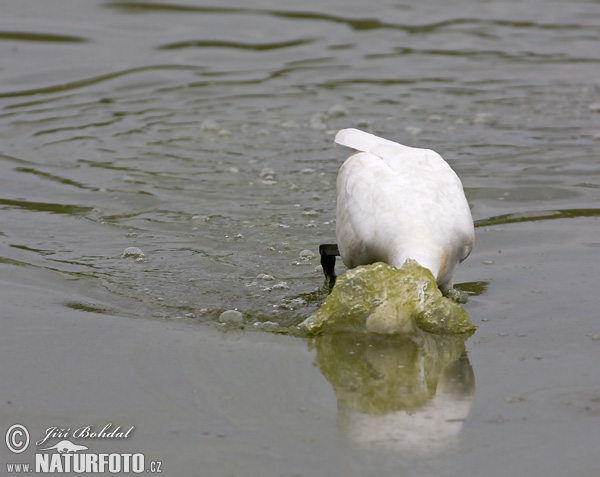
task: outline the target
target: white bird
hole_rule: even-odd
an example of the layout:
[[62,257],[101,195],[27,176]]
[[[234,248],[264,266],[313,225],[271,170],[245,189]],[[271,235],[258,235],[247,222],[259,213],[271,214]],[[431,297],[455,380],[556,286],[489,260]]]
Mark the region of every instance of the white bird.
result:
[[443,294],[453,294],[453,278],[458,266],[470,253],[474,243],[474,228],[472,216],[460,179],[440,155],[431,150],[405,146],[356,129],[340,129],[335,138],[336,143],[359,151],[347,159],[341,167],[337,179],[336,235],[340,255],[345,265],[349,268],[381,261],[400,268],[407,259],[413,259],[432,272]]

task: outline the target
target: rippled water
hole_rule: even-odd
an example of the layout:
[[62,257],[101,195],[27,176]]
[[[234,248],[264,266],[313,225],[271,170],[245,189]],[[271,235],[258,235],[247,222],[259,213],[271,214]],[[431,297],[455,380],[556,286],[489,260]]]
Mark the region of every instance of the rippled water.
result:
[[[176,3],[122,2],[61,2],[4,2],[0,19],[0,263],[7,281],[24,269],[42,278],[51,270],[50,289],[65,279],[69,290],[54,306],[109,315],[165,318],[191,324],[215,321],[223,310],[238,308],[249,323],[271,321],[285,326],[299,322],[318,306],[323,295],[317,245],[334,240],[335,176],[348,151],[332,145],[333,133],[343,127],[356,126],[409,145],[433,148],[445,157],[462,179],[477,227],[475,251],[456,276],[459,286],[473,295],[467,308],[479,330],[468,346],[472,362],[478,355],[483,378],[495,368],[483,345],[499,335],[532,334],[547,326],[559,334],[568,329],[561,319],[566,314],[583,317],[574,343],[592,343],[584,332],[596,333],[597,298],[594,294],[600,193],[600,4],[595,1],[557,2],[488,2],[473,0],[443,2],[276,2],[268,0]],[[519,342],[491,345],[496,352],[524,353]],[[127,247],[141,248],[144,260],[120,257]],[[547,345],[556,341],[546,330],[540,339]],[[563,308],[555,322],[547,316]],[[529,369],[520,382],[537,372]]]
[[[270,3],[226,6],[109,2],[69,6],[68,13],[58,15],[42,2],[33,29],[25,22],[3,34],[2,131],[3,222],[8,226],[4,257],[98,281],[111,292],[139,301],[141,313],[212,320],[223,309],[239,308],[253,320],[288,321],[311,311],[311,295],[320,285],[318,260],[299,257],[303,250],[317,251],[318,243],[334,240],[334,177],[347,151],[332,148],[332,132],[344,126],[359,126],[406,143],[434,148],[446,157],[462,177],[479,226],[548,214],[556,209],[592,207],[598,192],[589,174],[597,174],[597,133],[598,12],[596,3],[576,5],[568,17],[563,6],[543,7],[473,3],[467,16],[458,15],[458,3],[443,9],[433,3],[419,7],[381,4],[378,8],[306,5],[299,11],[292,4],[276,9]],[[143,264],[119,259],[121,252],[129,245],[140,247],[148,257]],[[271,281],[255,280],[260,273],[274,277]]]

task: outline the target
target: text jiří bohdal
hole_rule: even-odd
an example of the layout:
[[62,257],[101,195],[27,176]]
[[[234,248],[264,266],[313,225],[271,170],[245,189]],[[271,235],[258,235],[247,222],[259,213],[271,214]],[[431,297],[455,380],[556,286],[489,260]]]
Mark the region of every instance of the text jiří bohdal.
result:
[[108,423],[99,430],[93,425],[89,425],[78,428],[73,431],[69,428],[54,427],[50,427],[46,429],[44,437],[36,442],[38,446],[42,445],[50,439],[57,438],[64,439],[68,438],[81,439],[93,438],[94,439],[126,439],[130,437],[135,427],[136,426],[132,426],[127,430],[123,430],[120,426],[116,426],[113,430],[113,423]]

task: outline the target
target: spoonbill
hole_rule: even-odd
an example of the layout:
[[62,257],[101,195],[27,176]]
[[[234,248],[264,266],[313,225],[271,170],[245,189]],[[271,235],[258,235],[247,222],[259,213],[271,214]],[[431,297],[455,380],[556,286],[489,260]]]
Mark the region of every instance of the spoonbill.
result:
[[[407,259],[412,259],[431,271],[444,295],[454,296],[459,293],[453,289],[453,278],[459,264],[469,256],[474,243],[474,228],[472,216],[460,179],[443,158],[433,150],[410,147],[352,128],[339,130],[334,142],[359,151],[347,159],[341,167],[337,179],[336,235],[339,253],[345,265],[349,268],[381,261],[399,269]],[[331,284],[336,277],[329,256],[338,254],[335,245],[321,245],[323,269]]]

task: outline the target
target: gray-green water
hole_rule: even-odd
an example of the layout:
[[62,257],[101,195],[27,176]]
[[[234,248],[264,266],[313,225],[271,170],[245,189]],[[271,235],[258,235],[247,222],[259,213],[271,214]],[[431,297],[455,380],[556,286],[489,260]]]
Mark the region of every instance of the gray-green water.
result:
[[[90,452],[144,452],[148,460],[162,460],[165,475],[258,476],[382,475],[593,476],[600,471],[596,456],[600,433],[600,297],[598,293],[600,189],[600,5],[597,1],[447,2],[296,2],[267,0],[172,3],[31,0],[0,3],[0,297],[2,380],[0,407],[2,434],[15,422],[27,426],[34,441],[49,427],[136,426],[128,441],[88,440]],[[466,308],[478,330],[465,344],[426,343],[428,350],[440,350],[438,361],[423,351],[424,343],[316,342],[258,331],[252,323],[270,321],[285,327],[303,320],[323,299],[317,256],[318,243],[334,241],[335,176],[348,151],[331,144],[335,130],[354,125],[409,145],[433,148],[444,156],[462,178],[477,226],[475,250],[455,278],[472,296]],[[220,333],[214,325],[222,310],[240,309],[249,324],[247,331]],[[34,443],[24,454],[11,454],[3,444],[2,462],[34,462]],[[372,410],[359,387],[391,396]],[[145,261],[121,258],[122,251],[133,246],[145,252]]]

